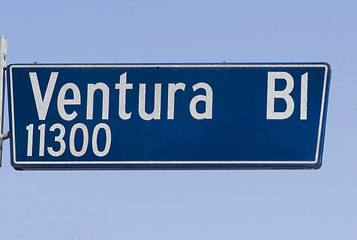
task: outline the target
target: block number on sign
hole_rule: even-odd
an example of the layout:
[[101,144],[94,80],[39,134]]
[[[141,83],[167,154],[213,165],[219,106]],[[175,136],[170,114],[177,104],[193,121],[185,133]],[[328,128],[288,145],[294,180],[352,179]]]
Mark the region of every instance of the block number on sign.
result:
[[[82,123],[78,123],[73,125],[70,131],[69,140],[69,149],[71,154],[76,157],[80,157],[87,153],[88,148],[90,135],[87,126]],[[94,127],[92,134],[92,150],[95,155],[99,157],[103,157],[107,155],[110,149],[111,145],[111,132],[110,128],[107,124],[103,123],[99,123]],[[66,131],[65,127],[59,123],[54,123],[48,130],[52,132],[59,130],[59,134],[54,138],[54,142],[58,143],[60,149],[56,150],[52,147],[47,147],[47,152],[52,156],[57,157],[62,155],[66,150],[66,143],[63,138],[65,137]],[[46,124],[42,124],[37,127],[39,134],[39,151],[38,156],[42,157],[45,155],[46,145],[46,130],[47,132]],[[34,132],[35,124],[29,124],[26,128],[28,136],[27,145],[27,156],[33,156]],[[99,131],[105,131],[105,145],[104,149],[98,149],[98,137]],[[76,149],[75,145],[76,137],[79,131],[80,131],[83,136],[83,141],[81,145],[80,149]]]

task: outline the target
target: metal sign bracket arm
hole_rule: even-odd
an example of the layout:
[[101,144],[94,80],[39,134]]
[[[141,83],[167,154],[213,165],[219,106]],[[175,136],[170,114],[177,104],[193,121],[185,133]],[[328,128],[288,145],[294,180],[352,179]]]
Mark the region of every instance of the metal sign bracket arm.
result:
[[4,134],[3,133],[4,112],[4,103],[5,83],[5,73],[7,66],[6,60],[7,58],[7,40],[5,36],[1,35],[0,36],[0,139],[3,140],[8,139],[10,135],[11,134],[8,132]]
[[2,153],[2,148],[3,142],[4,140],[9,138],[10,136],[10,132],[3,134],[4,111],[4,105],[5,85],[5,73],[7,66],[6,62],[7,54],[7,40],[5,36],[1,35],[0,36],[0,165],[1,167]]

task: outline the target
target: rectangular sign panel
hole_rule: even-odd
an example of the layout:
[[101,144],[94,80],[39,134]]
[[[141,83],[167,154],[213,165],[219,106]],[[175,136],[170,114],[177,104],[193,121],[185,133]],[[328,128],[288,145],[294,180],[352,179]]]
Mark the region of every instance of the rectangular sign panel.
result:
[[311,63],[307,64],[186,64],[90,65],[10,65],[8,69],[10,118],[11,124],[11,143],[12,165],[17,169],[192,169],[283,168],[317,168],[321,167],[327,107],[330,73],[329,65],[325,63]]

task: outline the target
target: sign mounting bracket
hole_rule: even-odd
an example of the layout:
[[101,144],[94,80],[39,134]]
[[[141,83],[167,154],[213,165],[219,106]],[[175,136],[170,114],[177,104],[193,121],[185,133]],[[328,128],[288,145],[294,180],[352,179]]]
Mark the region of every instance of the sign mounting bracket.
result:
[[4,104],[5,83],[5,71],[7,66],[6,62],[7,54],[7,40],[5,36],[1,35],[0,36],[0,165],[1,167],[2,153],[2,148],[3,142],[4,140],[9,138],[10,134],[8,131],[6,134],[3,134]]

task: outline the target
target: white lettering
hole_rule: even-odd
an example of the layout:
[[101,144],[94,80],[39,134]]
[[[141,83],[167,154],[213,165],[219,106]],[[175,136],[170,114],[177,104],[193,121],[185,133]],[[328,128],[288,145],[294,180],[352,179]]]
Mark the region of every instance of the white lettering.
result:
[[[200,120],[205,119],[212,119],[212,114],[213,96],[213,92],[211,86],[206,83],[201,82],[196,84],[192,87],[194,91],[195,91],[201,88],[205,90],[206,91],[206,95],[198,95],[194,97],[191,101],[189,106],[191,115],[196,119]],[[202,113],[198,113],[197,110],[196,106],[199,101],[204,101],[205,103],[205,111]]]
[[44,98],[42,98],[42,96],[39,85],[38,77],[36,72],[30,72],[29,74],[32,88],[33,92],[39,120],[45,120],[54,89],[58,75],[58,72],[51,72],[50,78],[45,93]]
[[33,148],[33,132],[34,126],[33,124],[29,124],[26,128],[26,129],[28,132],[28,137],[27,152],[27,156],[32,156]]
[[45,128],[46,128],[45,124],[41,124],[38,128],[39,132],[40,130],[39,146],[39,156],[44,156],[45,142]]
[[97,89],[101,90],[102,92],[102,119],[108,120],[109,116],[109,89],[107,85],[101,82],[100,83],[92,84],[88,84],[87,99],[87,112],[86,119],[88,120],[92,120],[93,118],[94,94]]
[[[111,132],[110,128],[107,124],[101,123],[97,125],[96,126],[93,131],[92,146],[94,154],[99,157],[103,157],[103,156],[107,155],[110,149],[111,143]],[[100,129],[104,129],[105,130],[106,138],[105,146],[103,151],[99,151],[98,146],[98,133]]]
[[[294,110],[294,102],[290,94],[292,91],[294,86],[294,82],[293,78],[289,73],[285,72],[268,72],[268,78],[267,101],[267,111],[266,118],[269,119],[285,119],[289,118],[292,114]],[[285,111],[281,112],[275,112],[274,106],[275,104],[275,99],[278,98],[283,99],[286,103],[287,106]],[[286,82],[286,87],[284,90],[280,91],[276,91],[275,88],[275,80],[278,79],[284,79]]]
[[308,74],[307,72],[301,76],[301,94],[300,111],[300,119],[303,120],[307,120],[307,104],[308,98],[307,100],[308,86]]
[[[88,132],[87,126],[81,123],[76,123],[72,128],[70,134],[69,144],[70,146],[70,151],[73,156],[80,157],[84,155],[86,153],[89,139]],[[82,131],[83,137],[83,141],[82,145],[81,150],[77,151],[75,147],[75,136],[78,129],[81,129]]]
[[[86,120],[93,120],[94,116],[94,109],[95,105],[100,105],[95,103],[96,94],[101,94],[101,119],[108,120],[110,112],[110,90],[107,84],[101,82],[87,84],[87,91],[86,108],[82,110],[80,107],[72,107],[76,105],[81,105],[81,93],[79,87],[73,83],[65,83],[59,90],[57,98],[57,110],[60,117],[66,121],[71,121],[75,119],[79,113],[86,111]],[[204,95],[188,96],[186,91],[185,93],[186,83],[178,82],[180,83],[168,83],[167,94],[167,119],[171,120],[175,118],[175,110],[176,94],[180,89],[185,94],[185,98],[190,97],[189,110],[192,117],[199,120],[206,119],[212,119],[213,97],[213,90],[209,84],[202,82],[196,84],[192,86],[194,92],[200,89],[206,90]],[[36,106],[39,120],[45,120],[48,112],[59,72],[52,72],[43,97],[36,72],[30,72],[29,74]],[[143,120],[161,119],[162,101],[162,83],[156,83],[154,87],[154,101],[148,101],[153,103],[153,107],[147,105],[146,83],[140,83],[137,99],[138,113]],[[127,83],[127,72],[120,75],[119,83],[115,83],[115,89],[119,90],[118,115],[123,120],[127,120],[131,118],[132,112],[126,111],[126,104],[127,90],[133,90],[133,83]],[[275,91],[275,80],[284,73],[275,76],[272,72],[269,76],[268,102],[274,104],[274,99],[279,98],[283,98],[287,103],[290,110],[289,98],[291,98],[289,94],[293,85],[290,85],[290,80],[287,76],[285,81],[289,81],[288,87],[283,91]],[[301,110],[301,119],[306,118],[307,92],[307,74],[302,77]],[[267,117],[275,114],[280,115],[269,104]],[[59,154],[51,148],[51,155]],[[57,126],[53,129],[62,129]],[[28,130],[30,135],[31,131],[30,126]],[[57,142],[60,142],[60,136]],[[33,154],[29,151],[28,154]]]
[[126,82],[127,78],[127,74],[126,72],[120,75],[120,82],[119,84],[115,84],[115,89],[118,89],[119,91],[119,107],[118,114],[119,112],[119,117],[124,120],[130,119],[131,115],[131,111],[130,113],[126,113],[126,90],[130,90],[133,89],[133,84],[127,84]]
[[175,83],[170,83],[168,86],[168,106],[167,115],[167,119],[174,119],[174,115],[175,99],[175,94],[177,90],[181,90],[184,91],[185,89],[185,85],[184,83],[180,83],[174,84]]
[[[81,103],[81,97],[79,89],[74,83],[67,83],[61,88],[59,93],[58,95],[57,106],[59,114],[64,120],[69,121],[73,120],[78,115],[76,111],[74,111],[70,114],[68,114],[65,110],[65,105],[80,105]],[[73,98],[71,99],[66,99],[66,92],[70,89],[73,93]]]
[[152,113],[150,114],[146,113],[145,106],[146,108],[146,84],[139,84],[139,114],[141,118],[145,120],[160,119],[161,109],[161,84],[155,84],[155,88],[154,105],[154,109]]
[[48,147],[47,150],[50,155],[56,157],[60,156],[64,153],[66,148],[66,144],[63,138],[65,134],[65,129],[63,125],[58,123],[57,123],[53,125],[52,125],[49,130],[51,131],[55,131],[55,129],[59,129],[60,131],[58,136],[55,136],[55,141],[59,143],[60,145],[60,147],[58,151],[53,150],[53,148],[52,147]]

